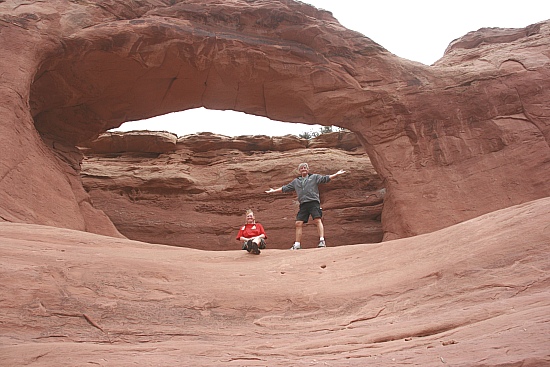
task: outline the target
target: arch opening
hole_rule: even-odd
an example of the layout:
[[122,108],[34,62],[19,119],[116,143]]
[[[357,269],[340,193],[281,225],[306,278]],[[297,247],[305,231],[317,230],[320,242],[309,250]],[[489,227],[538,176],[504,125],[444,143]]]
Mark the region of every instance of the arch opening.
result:
[[[239,32],[217,33],[209,26],[197,24],[176,26],[170,19],[156,20],[130,21],[121,28],[99,27],[81,32],[63,40],[63,47],[50,54],[42,64],[35,76],[30,93],[30,106],[37,130],[56,139],[77,144],[95,137],[128,121],[136,121],[175,112],[200,108],[237,111],[278,121],[326,126],[337,125],[351,130],[364,119],[364,107],[374,103],[368,110],[376,110],[381,103],[379,91],[376,95],[363,90],[356,79],[357,72],[338,62],[331,61],[332,53],[321,44],[305,40],[302,44],[290,35],[245,36]],[[372,46],[372,41],[365,39],[366,43]]]
[[[336,95],[336,102],[350,101],[339,92],[357,81],[343,79],[340,65],[328,63],[324,56],[308,48],[275,43],[245,44],[232,38],[215,38],[210,34],[192,33],[157,23],[153,26],[146,22],[131,26],[119,32],[94,33],[93,41],[84,33],[65,40],[64,49],[44,61],[31,86],[30,105],[36,128],[43,137],[67,145],[77,146],[125,123],[170,113],[203,107],[212,110],[230,110],[292,123],[302,123],[312,126],[353,125],[361,108],[357,103],[347,117],[333,110],[327,102]],[[272,154],[273,163],[258,170],[253,167],[270,155],[263,151],[255,158],[253,153],[235,153],[231,158],[244,158],[240,165],[233,165],[229,171],[233,185],[219,183],[225,179],[221,170],[216,170],[200,176],[213,180],[193,177],[190,167],[214,167],[229,158],[214,152],[188,151],[184,148],[171,155],[162,153],[148,159],[144,166],[137,165],[136,173],[128,174],[129,161],[135,167],[136,158],[128,155],[95,156],[83,162],[83,180],[95,206],[109,213],[107,203],[123,204],[132,218],[117,218],[111,213],[110,217],[122,234],[135,233],[137,227],[152,236],[149,241],[158,242],[159,234],[151,229],[163,224],[157,221],[176,206],[180,212],[193,213],[207,224],[214,216],[224,223],[223,230],[215,230],[209,243],[228,244],[230,230],[240,219],[244,206],[254,207],[261,214],[270,212],[261,193],[271,185],[279,185],[294,175],[296,161],[307,159],[319,173],[329,174],[341,168],[369,175],[369,179],[359,184],[362,190],[356,190],[359,181],[349,180],[326,190],[330,204],[324,205],[327,211],[332,205],[342,223],[348,223],[339,229],[341,243],[377,242],[383,237],[380,221],[381,200],[371,204],[371,209],[356,203],[381,189],[381,181],[370,164],[365,164],[362,157],[352,164],[354,168],[330,166],[338,162],[345,164],[351,158],[344,153],[337,159],[321,154],[310,159],[299,154],[292,159],[275,165],[277,152]],[[99,179],[85,167],[89,162],[116,166],[117,177]],[[181,222],[175,217],[164,233],[172,244],[181,243]],[[365,231],[343,229],[366,218],[374,224]],[[158,168],[172,158],[179,159],[184,171]],[[285,222],[274,226],[281,239],[291,223]],[[153,215],[143,217],[143,206],[146,202],[154,206]],[[289,196],[281,209],[293,214],[292,200]],[[254,191],[252,199],[244,198],[240,193]],[[356,234],[356,239],[345,239],[345,231]],[[186,244],[191,247],[200,242],[197,237]],[[343,197],[330,199],[330,190]],[[217,204],[208,201],[217,195]],[[196,166],[185,165],[187,159]],[[140,224],[129,229],[129,223]]]
[[[176,147],[165,153],[118,148],[134,146],[130,140],[138,138],[153,140],[159,132],[133,131],[114,136],[105,133],[105,140],[119,141],[99,145],[86,152],[82,167],[83,184],[97,207],[106,212],[123,235],[136,240],[210,250],[233,250],[240,245],[234,241],[235,231],[240,227],[245,209],[252,208],[270,236],[269,248],[287,248],[296,208],[294,195],[267,196],[263,191],[288,183],[296,174],[296,165],[306,159],[316,173],[330,174],[345,168],[350,174],[343,180],[337,180],[321,189],[327,235],[331,246],[363,242],[380,242],[383,237],[381,218],[384,190],[382,181],[372,166],[365,163],[366,154],[352,132],[326,133],[310,140],[291,135],[284,139],[266,136],[246,136],[222,137],[205,134],[194,134],[178,137]],[[315,242],[316,230],[312,225],[304,229],[304,244]],[[154,145],[142,141],[140,145],[146,150]],[[108,176],[100,177],[99,172],[110,172]],[[211,229],[214,222],[217,229]]]
[[[134,130],[167,131],[175,134],[179,137],[186,135],[206,132],[230,137],[259,135],[274,136],[294,135],[299,136],[305,133],[315,132],[321,130],[321,125],[310,125],[298,123],[292,123],[272,120],[266,117],[255,116],[240,112],[228,110],[224,111],[207,109],[201,107],[184,111],[171,113],[143,120],[126,122],[119,127],[108,131],[113,132],[125,132]],[[333,130],[337,132],[338,128],[334,126]]]

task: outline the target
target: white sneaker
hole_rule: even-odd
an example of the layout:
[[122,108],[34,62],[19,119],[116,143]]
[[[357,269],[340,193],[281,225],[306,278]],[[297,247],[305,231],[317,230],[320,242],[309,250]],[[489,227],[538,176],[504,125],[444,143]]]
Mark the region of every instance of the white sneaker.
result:
[[297,250],[301,249],[301,245],[299,244],[293,244],[293,246],[289,249],[293,250]]
[[324,248],[326,247],[325,240],[321,240],[318,245],[319,248]]

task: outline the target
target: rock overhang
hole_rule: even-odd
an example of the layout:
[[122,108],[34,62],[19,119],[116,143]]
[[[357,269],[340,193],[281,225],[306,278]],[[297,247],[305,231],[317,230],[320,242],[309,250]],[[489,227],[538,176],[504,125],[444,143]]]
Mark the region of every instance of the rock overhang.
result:
[[[398,58],[364,36],[342,27],[330,14],[293,1],[243,2],[190,1],[169,5],[151,0],[130,5],[117,1],[99,4],[60,1],[14,8],[4,2],[8,21],[3,31],[7,47],[20,48],[5,58],[5,100],[15,100],[4,128],[7,141],[13,139],[19,126],[40,131],[53,155],[37,153],[44,164],[65,167],[55,159],[70,162],[70,168],[57,168],[61,182],[79,165],[75,157],[67,158],[66,152],[76,144],[127,121],[200,106],[241,111],[283,121],[342,126],[355,132],[387,184],[388,195],[383,218],[387,238],[409,236],[435,230],[486,212],[548,195],[548,162],[549,112],[545,104],[548,78],[548,22],[541,22],[536,32],[511,32],[524,35],[491,43],[496,33],[510,34],[510,30],[492,30],[476,48],[455,48],[431,67]],[[14,206],[22,205],[35,220],[64,225],[67,220],[53,217],[27,199],[15,204],[9,198],[5,218],[24,218]],[[26,134],[25,146],[15,147],[14,151],[47,151],[32,134]],[[11,181],[19,182],[24,179],[13,167],[22,153],[15,153],[5,159]],[[83,217],[78,228],[94,227],[80,212],[71,218]],[[24,68],[12,69],[7,65],[23,63]],[[498,184],[491,192],[476,190]],[[75,183],[63,189],[80,191]],[[86,199],[77,199],[73,206],[79,207]],[[9,186],[3,191],[10,192],[17,186]],[[503,162],[523,162],[514,166]]]

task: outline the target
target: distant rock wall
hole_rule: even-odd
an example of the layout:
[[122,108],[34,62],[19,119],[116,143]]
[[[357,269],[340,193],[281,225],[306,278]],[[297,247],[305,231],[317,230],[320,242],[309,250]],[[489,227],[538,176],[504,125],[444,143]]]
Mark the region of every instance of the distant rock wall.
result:
[[[297,165],[306,160],[314,173],[330,174],[343,169],[349,172],[320,187],[327,244],[332,247],[347,244],[381,242],[383,235],[382,226],[380,221],[385,191],[381,179],[375,171],[353,133],[339,132],[324,134],[310,141],[289,135],[285,137],[245,136],[234,138],[208,133],[184,136],[178,139],[170,133],[136,131],[136,132],[104,134],[83,148],[86,156],[82,163],[82,176],[84,187],[91,197],[95,207],[105,212],[121,233],[129,239],[209,250],[232,250],[240,248],[240,243],[235,240],[239,227],[244,223],[246,209],[253,209],[257,219],[267,230],[269,248],[290,248],[294,240],[294,222],[298,207],[295,194],[265,194],[265,190],[288,183],[297,175]],[[315,247],[318,242],[316,227],[310,223],[304,229],[303,247]]]
[[230,137],[207,132],[183,136],[178,138],[175,134],[167,132],[135,131],[128,132],[110,132],[102,134],[97,139],[80,144],[81,150],[90,152],[94,154],[103,153],[121,153],[126,152],[149,153],[164,153],[177,150],[179,146],[190,149],[195,152],[204,152],[212,150],[235,149],[242,151],[286,151],[295,149],[314,148],[331,148],[351,151],[362,148],[361,144],[354,133],[347,131],[342,131],[322,134],[312,139],[301,138],[295,135],[275,136],[268,136],[262,135]]

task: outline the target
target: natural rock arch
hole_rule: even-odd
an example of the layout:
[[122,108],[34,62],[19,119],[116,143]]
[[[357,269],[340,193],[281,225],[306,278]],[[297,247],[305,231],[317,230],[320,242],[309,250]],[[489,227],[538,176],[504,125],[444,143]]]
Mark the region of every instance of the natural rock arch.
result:
[[[5,117],[1,143],[10,149],[2,160],[0,217],[8,221],[47,224],[117,235],[109,221],[94,210],[80,184],[78,173],[79,154],[74,146],[126,121],[201,106],[217,109],[232,109],[284,121],[342,126],[356,132],[388,187],[383,216],[386,239],[409,236],[432,231],[494,210],[549,195],[549,110],[545,104],[549,91],[549,24],[543,23],[517,31],[519,37],[487,37],[478,31],[476,44],[463,49],[458,42],[433,68],[400,59],[360,34],[343,28],[329,13],[294,1],[249,2],[236,0],[222,5],[215,1],[191,1],[167,4],[154,0],[130,4],[113,0],[100,5],[58,0],[47,4],[15,6],[10,2],[0,4],[7,23],[1,34],[8,54],[0,66],[7,73],[2,83]],[[39,140],[35,127],[45,141]]]

